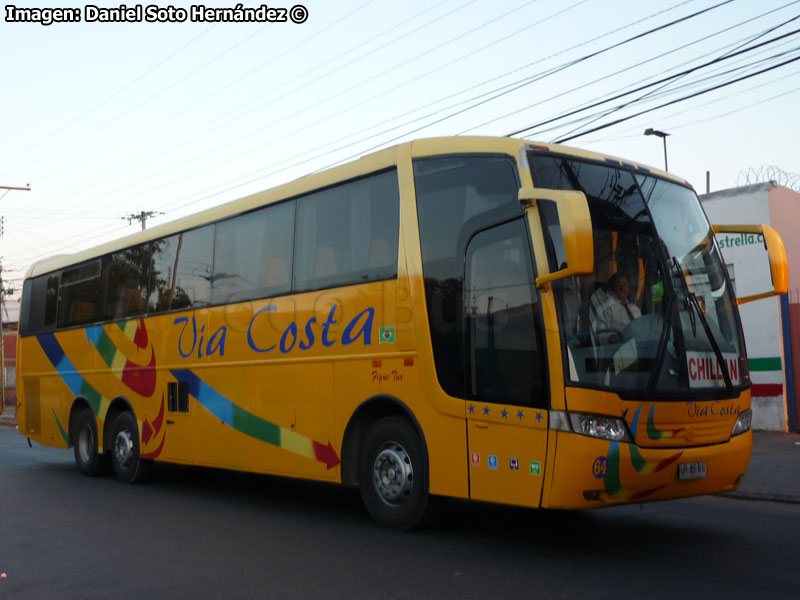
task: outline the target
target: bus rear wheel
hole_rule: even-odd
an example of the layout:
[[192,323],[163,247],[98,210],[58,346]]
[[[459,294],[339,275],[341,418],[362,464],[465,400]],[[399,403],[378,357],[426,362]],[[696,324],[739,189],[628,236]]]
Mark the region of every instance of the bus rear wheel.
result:
[[371,517],[379,524],[388,528],[405,531],[418,526],[425,516],[429,501],[427,467],[423,443],[418,435],[406,420],[398,417],[388,417],[375,422],[366,433],[359,458],[359,487],[363,501]]
[[146,481],[150,477],[152,470],[152,461],[140,458],[140,450],[138,428],[137,422],[130,412],[121,412],[114,421],[110,442],[111,460],[114,471],[118,479],[124,482],[135,483]]
[[89,408],[82,408],[77,414],[73,425],[72,438],[76,465],[83,474],[89,476],[96,476],[110,472],[110,460],[108,454],[99,453],[97,423],[94,415]]

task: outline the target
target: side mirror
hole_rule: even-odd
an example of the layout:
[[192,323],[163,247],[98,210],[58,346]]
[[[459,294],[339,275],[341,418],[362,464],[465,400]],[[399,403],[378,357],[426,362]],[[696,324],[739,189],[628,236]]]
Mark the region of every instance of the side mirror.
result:
[[[536,215],[537,201],[553,201],[557,207],[558,223],[547,223],[542,218],[541,223],[546,235],[558,236],[559,230],[566,266],[557,271],[539,276],[536,280],[537,286],[576,275],[591,274],[594,270],[594,260],[592,226],[587,199],[583,192],[575,191],[565,191],[545,189],[520,188],[518,196],[526,210],[532,235],[540,229],[530,220]],[[554,244],[560,241],[554,238]]]
[[763,292],[737,298],[737,305],[759,299],[787,293],[789,284],[788,260],[785,247],[781,237],[774,229],[766,225],[711,225],[715,235],[726,234],[741,234],[762,236],[769,261],[769,267],[772,280],[772,289]]

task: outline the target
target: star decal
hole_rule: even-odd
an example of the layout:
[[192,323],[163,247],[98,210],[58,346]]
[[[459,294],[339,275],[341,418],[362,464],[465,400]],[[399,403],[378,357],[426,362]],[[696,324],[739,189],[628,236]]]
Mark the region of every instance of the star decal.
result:
[[536,417],[537,422],[541,422],[543,417],[541,412],[537,412]]
[[470,404],[469,407],[469,412],[470,414],[474,414],[475,410],[475,408],[474,404]]
[[523,410],[518,410],[517,414],[517,418],[520,420],[522,420],[524,416],[524,414]]
[[508,412],[504,407],[501,414],[502,418],[506,419],[508,416]]
[[484,415],[488,415],[490,414],[490,410],[488,406],[485,406],[483,410]]

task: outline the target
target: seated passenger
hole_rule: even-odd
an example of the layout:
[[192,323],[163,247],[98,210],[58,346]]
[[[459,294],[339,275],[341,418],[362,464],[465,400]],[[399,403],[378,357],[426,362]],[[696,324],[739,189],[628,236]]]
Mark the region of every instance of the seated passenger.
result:
[[[591,297],[590,316],[592,326],[595,331],[602,330],[613,330],[621,333],[631,321],[641,316],[640,308],[628,300],[630,293],[630,285],[628,279],[624,274],[617,272],[611,276],[606,288],[597,290]],[[615,342],[620,340],[609,340]]]

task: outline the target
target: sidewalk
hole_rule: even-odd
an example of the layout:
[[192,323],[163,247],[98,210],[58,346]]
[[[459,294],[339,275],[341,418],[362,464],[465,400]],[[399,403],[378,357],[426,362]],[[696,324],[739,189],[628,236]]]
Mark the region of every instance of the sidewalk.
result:
[[[760,500],[800,504],[800,434],[765,431],[755,431],[753,450],[747,474],[737,490],[721,494],[726,497],[750,500]],[[13,407],[6,407],[5,411],[0,417],[0,427],[16,428],[16,420]]]
[[15,410],[13,406],[9,406],[7,405],[4,412],[0,416],[0,427],[6,427],[15,428],[17,424],[15,416]]
[[800,504],[800,434],[766,431],[755,431],[754,436],[753,450],[748,470],[738,490],[722,494],[729,497],[753,500],[765,500]]

